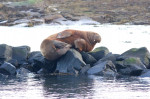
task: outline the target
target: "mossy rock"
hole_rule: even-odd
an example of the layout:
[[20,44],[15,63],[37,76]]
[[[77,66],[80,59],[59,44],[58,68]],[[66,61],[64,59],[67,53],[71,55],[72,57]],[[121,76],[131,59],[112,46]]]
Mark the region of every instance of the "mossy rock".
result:
[[108,48],[104,47],[99,47],[95,48],[92,52],[97,52],[102,51],[106,50],[105,51],[109,52]]
[[116,61],[116,67],[118,72],[123,75],[136,76],[137,76],[141,75],[142,71],[143,71],[147,68],[146,67],[141,61],[140,58],[136,57],[129,57],[121,61]]
[[106,56],[109,52],[108,48],[104,47],[100,47],[96,48],[92,51],[88,53],[93,56],[96,60],[98,60]]
[[[150,54],[147,48],[146,47],[143,47],[139,48],[133,48],[127,51],[122,54],[120,54],[122,55],[118,57],[122,58],[131,57],[136,57],[140,58],[140,59],[145,66],[149,69],[150,69]],[[131,60],[133,61],[132,58]]]
[[130,57],[124,60],[124,64],[128,65],[129,64],[136,64],[141,62],[139,58]]

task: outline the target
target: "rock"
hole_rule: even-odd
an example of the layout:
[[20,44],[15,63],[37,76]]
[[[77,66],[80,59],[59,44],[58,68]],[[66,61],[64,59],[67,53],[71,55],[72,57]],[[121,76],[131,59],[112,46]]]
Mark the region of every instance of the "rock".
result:
[[133,21],[132,24],[137,25],[149,25],[150,23],[150,21],[145,19],[146,20],[141,20]]
[[8,79],[8,75],[4,75],[0,73],[0,80],[2,81],[6,80],[7,77]]
[[32,63],[36,60],[42,61],[44,57],[43,56],[40,51],[34,51],[30,53],[28,57],[28,62],[31,63]]
[[44,58],[40,51],[34,51],[36,52],[31,52],[29,56],[28,62],[31,64],[31,67],[29,67],[33,69],[30,69],[34,72],[39,72],[39,70],[43,69],[44,71],[44,73],[53,73],[55,71],[56,67],[56,62],[54,61],[50,61]]
[[123,75],[133,76],[137,76],[141,75],[142,71],[144,71],[146,69],[145,65],[141,62],[140,58],[134,57],[129,57],[121,61],[116,61],[116,67],[118,72]]
[[29,21],[25,27],[34,27],[32,26],[40,25],[44,23],[43,20],[29,20]]
[[7,62],[6,62],[0,66],[0,73],[4,74],[5,75],[15,75],[16,73],[16,67],[13,65]]
[[108,53],[106,56],[96,62],[94,65],[96,65],[102,62],[109,60],[113,62],[114,65],[116,61],[116,60],[119,55],[117,54]]
[[0,3],[0,9],[4,7],[4,4]]
[[87,71],[87,74],[92,75],[99,75],[109,77],[115,77],[117,73],[117,71],[114,64],[113,65],[112,61],[106,61],[102,62],[94,66]]
[[80,74],[86,74],[87,72],[91,67],[88,63],[87,65],[83,67],[80,71]]
[[26,76],[30,73],[32,73],[27,69],[22,67],[16,70],[17,74],[17,76]]
[[125,52],[118,57],[118,61],[120,59],[125,59],[127,57],[136,57],[140,58],[140,59],[142,62],[146,67],[146,68],[150,69],[150,54],[146,47],[142,47],[140,48],[133,48]]
[[68,13],[62,12],[61,11],[61,15],[68,20],[75,21],[81,20],[80,19],[81,15],[80,18],[78,15],[78,18],[75,14],[73,15]]
[[44,66],[43,64],[42,68],[45,74],[46,73],[54,73],[56,71],[57,61],[51,61],[44,58]]
[[150,77],[150,70],[148,69],[143,72],[142,73],[140,76],[141,77]]
[[12,59],[7,62],[10,63],[13,65],[17,68],[19,68],[19,65],[17,60],[16,59]]
[[5,59],[6,58],[0,58],[0,65],[2,65],[4,63]]
[[80,53],[74,49],[70,49],[65,55],[60,58],[61,59],[57,61],[57,63],[56,72],[61,73],[76,74],[80,73],[79,72],[82,68],[83,67],[87,64],[84,62]]
[[41,53],[40,51],[34,51],[36,52],[31,52],[29,55],[28,61],[31,65],[31,69],[32,67],[31,71],[36,72],[40,70],[44,64],[44,58]]
[[22,46],[18,47],[13,47],[12,49],[13,53],[12,54],[12,58],[17,60],[18,62],[18,64],[22,64],[28,61],[27,60],[27,59],[30,52],[30,47],[28,46]]
[[83,59],[86,64],[91,64],[89,65],[94,66],[92,65],[98,61],[91,55],[87,53],[82,51],[81,54]]
[[12,47],[5,44],[0,44],[0,59],[5,60],[3,61],[7,61],[11,59],[12,59]]
[[13,47],[9,46],[5,44],[1,44],[0,47],[0,61],[3,61],[10,62],[16,66],[17,66],[24,63],[25,62],[27,62],[28,55],[30,51],[30,47],[28,46]]
[[49,15],[45,16],[44,21],[45,19],[45,23],[47,23],[47,24],[52,22],[57,19],[63,18],[63,16],[59,14],[55,14],[57,15]]
[[93,56],[96,60],[98,60],[102,58],[108,54],[109,52],[109,50],[105,47],[99,47],[95,49],[91,52],[88,53]]

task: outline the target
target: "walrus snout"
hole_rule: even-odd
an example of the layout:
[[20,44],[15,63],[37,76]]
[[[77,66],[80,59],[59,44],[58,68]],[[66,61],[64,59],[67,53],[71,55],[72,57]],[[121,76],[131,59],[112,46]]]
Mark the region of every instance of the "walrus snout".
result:
[[96,43],[100,43],[101,41],[101,36],[99,34],[95,34],[94,37],[94,42]]

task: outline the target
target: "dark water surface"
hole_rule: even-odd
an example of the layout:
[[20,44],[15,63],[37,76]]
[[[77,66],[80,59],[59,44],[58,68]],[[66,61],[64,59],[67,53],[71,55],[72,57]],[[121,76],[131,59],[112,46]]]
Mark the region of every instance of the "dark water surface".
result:
[[141,78],[137,77],[123,78],[115,79],[117,78],[106,78],[99,76],[77,76],[63,75],[55,76],[57,75],[38,76],[34,74],[31,73],[26,76],[9,77],[5,77],[0,79],[0,99],[29,99],[33,98],[40,99],[67,99],[65,98],[77,99],[121,99],[119,98],[126,99],[149,99],[150,95],[150,78]]

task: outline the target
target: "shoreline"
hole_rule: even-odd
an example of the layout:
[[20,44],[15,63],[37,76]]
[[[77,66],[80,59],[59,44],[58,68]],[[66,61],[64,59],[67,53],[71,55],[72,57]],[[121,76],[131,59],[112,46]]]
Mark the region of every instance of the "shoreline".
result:
[[[88,1],[82,0],[74,1],[66,0],[62,1],[58,0],[58,1],[53,0],[49,0],[41,1],[34,3],[29,2],[26,0],[21,1],[23,2],[17,2],[6,4],[0,2],[0,14],[1,12],[0,19],[0,26],[13,26],[22,23],[27,23],[26,27],[32,27],[37,25],[46,24],[55,24],[64,25],[63,22],[70,21],[73,23],[82,19],[84,19],[88,18],[100,24],[106,24],[125,25],[129,25],[127,24],[134,25],[150,25],[150,11],[149,13],[150,8],[149,4],[150,2],[147,0],[138,1],[134,1],[128,0],[129,1],[121,0],[113,2],[111,0],[107,0],[103,1],[95,0],[93,2],[89,0]],[[87,26],[90,23],[86,23]],[[94,24],[98,24],[96,23],[91,23]]]

